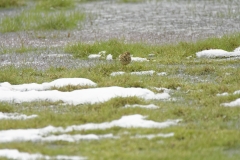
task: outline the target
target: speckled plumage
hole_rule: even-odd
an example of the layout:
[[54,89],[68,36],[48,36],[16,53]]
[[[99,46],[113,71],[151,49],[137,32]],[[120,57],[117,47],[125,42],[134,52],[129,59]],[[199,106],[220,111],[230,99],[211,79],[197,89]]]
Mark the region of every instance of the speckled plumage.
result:
[[119,59],[122,65],[126,65],[130,63],[131,61],[131,57],[129,52],[126,52],[122,54],[119,56]]

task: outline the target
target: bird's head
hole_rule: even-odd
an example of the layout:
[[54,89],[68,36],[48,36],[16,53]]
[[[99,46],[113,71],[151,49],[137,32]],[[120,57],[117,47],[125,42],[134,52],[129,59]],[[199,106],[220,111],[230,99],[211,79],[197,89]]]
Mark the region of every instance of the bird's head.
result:
[[125,54],[130,56],[130,52],[125,52],[127,53]]

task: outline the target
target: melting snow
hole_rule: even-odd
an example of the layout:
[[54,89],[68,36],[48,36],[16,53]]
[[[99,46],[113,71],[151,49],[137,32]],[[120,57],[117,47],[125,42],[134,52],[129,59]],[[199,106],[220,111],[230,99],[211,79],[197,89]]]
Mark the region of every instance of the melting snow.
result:
[[240,47],[236,48],[233,52],[229,52],[221,49],[216,49],[204,50],[196,53],[196,56],[199,58],[218,58],[231,57],[235,57],[240,56],[240,49],[239,49]]
[[137,107],[151,109],[158,109],[159,107],[153,104],[145,105],[136,104],[132,105],[130,105],[128,104],[123,107],[128,108],[133,108]]
[[[227,107],[233,107],[240,106],[240,98],[237,99],[231,102],[227,103],[223,103],[220,105]],[[231,95],[229,93],[225,92],[224,93],[218,94],[216,95],[219,96],[226,96]],[[233,95],[240,94],[240,90],[236,90],[238,91],[233,92]]]
[[152,70],[149,71],[145,71],[135,72],[131,72],[132,75],[152,75],[156,72]]
[[13,113],[4,113],[0,112],[0,119],[7,119],[22,120],[35,118],[38,116],[36,115],[32,115],[28,116],[23,114]]
[[136,62],[140,62],[149,61],[147,58],[135,57],[131,57],[131,61]]
[[219,96],[226,96],[230,95],[226,92],[219,94],[216,95]]
[[63,92],[55,90],[46,90],[52,87],[62,87],[68,85],[81,85],[96,86],[97,84],[88,79],[80,78],[63,78],[59,79],[53,81],[49,83],[36,84],[36,83],[17,85],[12,85],[8,82],[0,83],[0,101],[14,102],[17,103],[37,101],[62,101],[67,104],[71,104],[75,105],[89,103],[93,104],[95,103],[104,102],[112,98],[119,97],[123,97],[136,96],[145,99],[167,99],[171,96],[167,94],[156,94],[148,89],[138,88],[126,88],[114,86],[110,87],[96,88],[92,88],[79,90],[75,90],[71,92]]
[[161,72],[156,74],[159,76],[166,76],[168,74],[165,72]]
[[48,83],[48,82],[40,84],[34,83],[27,84],[15,85],[11,85],[10,83],[6,82],[0,83],[0,93],[3,91],[27,91],[34,90],[39,91],[51,89],[52,87],[56,87],[58,88],[70,85],[75,86],[79,85],[82,86],[97,86],[97,84],[88,79],[82,78],[61,78],[59,79],[58,79]]
[[95,123],[91,123],[79,125],[74,125],[66,127],[68,128],[58,127],[48,126],[44,128],[34,129],[21,129],[1,130],[0,133],[0,143],[3,143],[17,141],[58,141],[56,140],[68,141],[70,142],[75,140],[88,139],[110,138],[114,138],[112,134],[103,135],[99,136],[95,135],[64,135],[66,134],[56,136],[50,134],[55,133],[63,133],[75,131],[90,130],[102,129],[100,130],[108,129],[113,127],[132,128],[165,128],[173,125],[177,125],[177,123],[182,120],[178,120],[180,119],[174,120],[170,120],[163,122],[157,122],[150,120],[146,120],[146,116],[144,116],[136,114],[137,115],[133,115],[123,116],[120,119],[111,121],[112,122],[105,122],[97,124]]
[[240,98],[238,99],[237,99],[231,102],[227,103],[223,103],[220,105],[227,107],[233,107],[240,106]]
[[108,61],[113,60],[112,55],[110,54],[108,54],[106,58],[106,60],[110,60]]
[[[72,85],[97,86],[97,84],[88,79],[80,78],[62,78],[48,83],[36,84],[36,83],[17,85],[12,85],[8,82],[0,83],[0,101],[15,102],[21,103],[22,102],[29,102],[42,100],[55,101],[62,101],[69,104],[74,104],[74,105],[86,103],[94,103],[103,102],[115,97],[123,97],[136,96],[147,100],[150,99],[169,99],[170,95],[167,93],[162,93],[156,94],[148,89],[138,88],[125,88],[116,86],[99,88],[93,88],[71,91],[73,92],[63,92],[56,90],[51,90],[52,86],[57,88]],[[100,135],[90,134],[87,135],[75,134],[76,135],[66,134],[68,132],[86,130],[106,129],[114,127],[131,128],[165,128],[176,124],[181,120],[170,120],[163,122],[156,122],[144,119],[147,117],[140,115],[127,115],[129,116],[124,116],[118,120],[96,124],[94,123],[90,123],[86,124],[69,126],[65,128],[61,127],[48,126],[44,128],[34,129],[22,129],[0,130],[0,143],[5,143],[17,141],[44,141],[42,142],[61,141],[74,142],[82,140],[98,140],[104,138],[120,138],[111,134]],[[0,152],[0,157],[12,159],[65,159],[74,160],[85,159],[84,157],[70,156],[58,156],[54,157],[38,154],[32,154],[21,152],[17,150],[2,149]],[[0,119],[28,119],[37,117],[37,115],[29,115],[31,116],[15,113],[4,113],[0,112]],[[156,137],[167,137],[171,135],[158,134],[156,135],[138,135],[134,138],[146,138],[150,139]],[[149,105],[139,107],[152,108],[157,108],[157,106],[151,104]],[[146,71],[143,73],[153,74],[155,71]],[[58,135],[54,135],[54,133],[58,133]]]
[[106,51],[101,51],[97,54],[91,54],[87,57],[90,59],[100,59],[101,57],[105,57]]
[[111,76],[114,76],[121,75],[125,74],[125,72],[120,71],[118,72],[113,72],[109,75]]
[[234,52],[240,52],[240,47],[239,47],[235,49]]
[[45,159],[50,160],[48,159],[65,160],[83,160],[87,158],[84,157],[75,156],[71,156],[59,155],[54,157],[43,155],[39,153],[34,154],[30,154],[25,152],[19,152],[18,150],[14,149],[0,149],[0,157],[4,157],[9,159],[26,160],[34,160]]
[[240,94],[240,90],[238,90],[233,93],[234,94]]
[[87,57],[90,59],[100,59],[101,57],[101,55],[97,54],[91,54]]

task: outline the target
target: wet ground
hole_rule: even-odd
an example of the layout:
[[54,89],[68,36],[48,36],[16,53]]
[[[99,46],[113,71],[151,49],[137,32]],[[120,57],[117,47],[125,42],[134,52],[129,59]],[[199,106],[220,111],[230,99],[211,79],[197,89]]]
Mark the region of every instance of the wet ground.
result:
[[193,41],[213,36],[223,36],[221,35],[239,31],[240,27],[240,1],[235,0],[231,1],[207,0],[203,0],[199,1],[195,0],[159,0],[157,1],[152,1],[144,3],[132,4],[118,4],[109,2],[109,1],[85,4],[84,8],[91,13],[98,15],[96,19],[91,21],[91,23],[86,25],[88,27],[79,32],[75,32],[77,35],[82,36],[82,40],[92,41],[98,39],[103,39],[124,37],[126,40],[133,41],[142,41],[155,44],[168,43],[173,43],[181,41]]
[[[176,43],[180,41],[195,41],[201,39],[205,39],[209,37],[220,37],[225,34],[229,34],[240,31],[240,0],[203,0],[199,1],[195,0],[156,0],[146,1],[142,3],[119,3],[113,0],[106,0],[104,1],[100,1],[84,3],[79,3],[77,6],[77,10],[81,10],[87,13],[87,20],[82,25],[82,26],[74,30],[60,31],[30,31],[11,33],[0,33],[0,44],[1,48],[14,48],[23,46],[32,47],[43,48],[61,47],[70,42],[76,42],[80,41],[90,43],[99,40],[107,40],[113,38],[123,38],[128,42],[135,42],[139,41],[153,44]],[[16,10],[6,10],[0,11],[0,16],[1,18],[7,15],[12,15],[20,13],[23,9],[18,9]],[[2,56],[0,59],[4,59]]]
[[103,63],[102,61],[90,60],[82,60],[74,58],[73,55],[61,53],[64,51],[55,51],[57,50],[49,52],[50,51],[42,51],[40,52],[42,53],[30,52],[23,54],[16,53],[0,55],[0,66],[4,67],[5,66],[13,66],[17,68],[22,67],[28,68],[29,67],[40,70],[45,70],[49,68],[49,67],[60,68],[64,69],[65,68],[69,68],[74,69],[84,67],[89,67],[93,66],[97,63]]

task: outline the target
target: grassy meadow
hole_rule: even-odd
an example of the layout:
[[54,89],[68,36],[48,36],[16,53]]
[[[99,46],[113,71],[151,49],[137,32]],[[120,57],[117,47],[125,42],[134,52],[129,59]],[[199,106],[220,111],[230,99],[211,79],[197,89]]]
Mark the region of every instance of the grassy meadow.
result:
[[[149,120],[160,122],[170,119],[183,119],[178,125],[162,129],[150,128],[135,128],[129,129],[117,127],[104,130],[73,131],[69,134],[104,134],[113,133],[121,138],[116,139],[84,140],[77,142],[66,142],[62,141],[52,142],[22,142],[0,143],[0,149],[17,149],[22,152],[39,153],[52,156],[61,155],[85,156],[90,160],[113,160],[124,159],[131,160],[140,159],[144,160],[159,159],[170,160],[174,159],[185,160],[226,160],[238,160],[240,156],[240,107],[228,108],[220,104],[232,101],[240,97],[239,95],[217,96],[217,94],[226,92],[231,93],[239,89],[240,69],[239,59],[235,58],[228,59],[224,58],[208,59],[196,57],[196,52],[208,49],[220,49],[231,51],[240,46],[240,34],[236,33],[219,38],[215,37],[201,40],[194,42],[182,42],[175,44],[155,45],[147,44],[143,42],[127,43],[122,39],[111,39],[107,41],[97,41],[93,43],[77,42],[68,43],[61,48],[64,53],[71,54],[76,59],[88,60],[88,55],[105,50],[109,54],[113,54],[113,59],[110,63],[103,58],[93,66],[73,69],[64,67],[58,68],[50,68],[46,70],[37,70],[27,67],[1,66],[0,82],[8,82],[12,84],[35,83],[49,82],[59,78],[70,78],[77,77],[89,79],[96,83],[98,87],[117,86],[146,88],[156,93],[160,92],[153,87],[164,87],[172,90],[171,95],[174,100],[165,101],[157,100],[144,100],[137,97],[115,98],[103,103],[76,105],[64,105],[60,102],[54,102],[44,101],[28,103],[12,103],[0,102],[0,112],[11,113],[15,112],[28,115],[37,114],[37,118],[26,120],[0,120],[0,130],[36,128],[41,128],[49,125],[66,127],[73,124],[100,123],[118,119],[125,115],[139,114],[148,116]],[[33,1],[35,5],[13,17],[3,17],[0,22],[0,31],[5,33],[26,31],[69,30],[76,28],[78,24],[84,23],[86,13],[71,10],[82,1],[55,1]],[[118,55],[128,50],[135,57],[141,57],[148,58],[148,54],[155,54],[152,60],[144,62],[133,62],[126,66],[122,66],[118,60]],[[169,133],[174,132],[174,137],[165,138],[157,137],[152,139],[140,138],[130,138],[138,134],[148,134]],[[26,7],[27,1],[12,1],[0,1],[0,7]],[[152,104],[158,105],[160,109],[128,108],[122,108],[127,104]],[[129,72],[155,70],[154,75],[130,75]],[[60,88],[61,91],[66,92],[84,88],[80,86],[68,86]],[[110,76],[111,72],[123,71],[128,74],[114,76]],[[12,54],[12,49],[6,49],[1,54]],[[166,76],[158,76],[157,72],[167,72]],[[24,54],[28,52],[27,48],[19,54]],[[38,19],[45,17],[43,21]],[[39,48],[34,48],[33,52]]]
[[[70,1],[64,0],[63,1],[57,0],[50,1],[50,0],[42,1],[37,1],[34,7],[28,8],[22,12],[16,15],[11,16],[7,16],[2,19],[0,23],[1,26],[0,31],[3,32],[29,31],[36,30],[63,30],[76,28],[79,23],[79,21],[84,21],[85,17],[85,14],[79,11],[75,11],[73,10],[75,5],[74,1]],[[13,7],[20,2],[13,2],[11,3],[7,1],[2,1],[4,2],[0,2],[0,6],[6,6]]]

